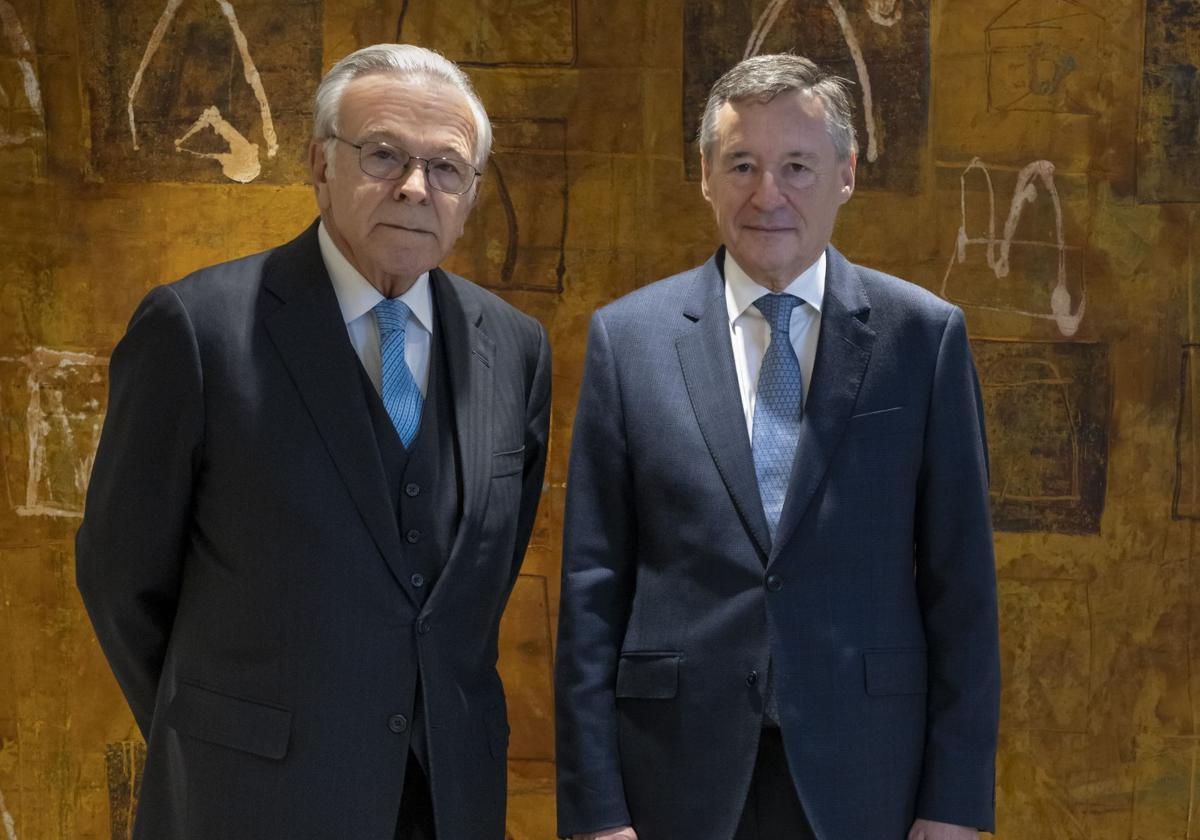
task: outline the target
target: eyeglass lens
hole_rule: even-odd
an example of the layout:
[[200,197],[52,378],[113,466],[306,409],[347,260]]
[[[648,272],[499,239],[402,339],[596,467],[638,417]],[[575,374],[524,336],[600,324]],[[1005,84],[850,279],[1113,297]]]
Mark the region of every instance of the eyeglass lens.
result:
[[[402,177],[413,157],[403,150],[379,142],[367,142],[362,145],[360,152],[360,164],[365,173],[378,178],[392,180]],[[474,169],[465,163],[445,158],[434,158],[426,160],[421,158],[430,186],[441,191],[458,194],[463,192],[469,187],[474,175]]]

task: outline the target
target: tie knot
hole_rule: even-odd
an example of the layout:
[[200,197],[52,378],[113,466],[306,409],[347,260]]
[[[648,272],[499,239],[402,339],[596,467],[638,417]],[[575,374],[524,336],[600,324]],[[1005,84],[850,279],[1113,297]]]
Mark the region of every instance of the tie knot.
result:
[[761,296],[754,302],[754,306],[761,312],[770,325],[772,334],[788,335],[790,327],[790,317],[794,308],[803,302],[798,297],[788,294],[779,294],[772,293]]
[[410,308],[399,298],[385,298],[374,307],[379,330],[382,337],[398,331],[403,331],[406,327],[407,321],[411,312]]

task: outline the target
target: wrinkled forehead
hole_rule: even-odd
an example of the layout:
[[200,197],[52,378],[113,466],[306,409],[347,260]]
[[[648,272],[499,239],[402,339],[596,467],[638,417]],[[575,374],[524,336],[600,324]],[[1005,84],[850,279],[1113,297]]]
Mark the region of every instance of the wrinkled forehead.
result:
[[757,146],[783,144],[796,152],[810,153],[822,150],[826,144],[833,146],[827,127],[825,103],[820,98],[805,90],[793,89],[768,97],[750,97],[725,101],[716,112],[714,154],[723,156],[733,153],[735,148],[747,145]]
[[396,142],[412,142],[433,143],[444,150],[453,150],[465,155],[473,154],[477,140],[473,111],[465,94],[447,82],[418,75],[379,72],[362,75],[349,82],[339,105],[340,130],[360,141],[369,139]]

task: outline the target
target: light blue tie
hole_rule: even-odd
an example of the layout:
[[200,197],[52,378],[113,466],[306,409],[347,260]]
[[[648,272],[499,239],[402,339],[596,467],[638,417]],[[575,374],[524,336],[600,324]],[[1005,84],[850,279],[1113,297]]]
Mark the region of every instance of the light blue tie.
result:
[[423,402],[422,394],[406,361],[405,346],[406,329],[411,310],[398,298],[383,300],[374,307],[380,338],[382,394],[383,404],[403,444],[407,448],[414,438],[419,425]]
[[802,412],[802,373],[790,339],[790,322],[793,309],[802,302],[798,297],[786,294],[766,294],[753,303],[770,324],[771,336],[759,374],[753,424],[752,451],[759,490],[771,537],[774,541],[796,452]]

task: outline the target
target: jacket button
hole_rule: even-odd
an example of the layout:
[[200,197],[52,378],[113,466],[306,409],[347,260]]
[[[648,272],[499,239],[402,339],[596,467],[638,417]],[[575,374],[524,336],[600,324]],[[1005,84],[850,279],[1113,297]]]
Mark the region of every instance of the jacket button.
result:
[[757,671],[751,670],[746,677],[746,683],[751,686],[755,685],[757,683],[758,677]]
[[407,719],[404,715],[396,714],[388,718],[388,728],[394,733],[399,734],[405,732],[408,727],[408,723]]
[[410,579],[412,586],[419,588],[423,586],[425,582],[425,578],[419,573],[414,573]]
[[417,627],[418,634],[423,635],[430,633],[431,626],[428,619],[421,619],[418,624]]
[[408,497],[416,497],[420,492],[420,486],[415,483],[408,483],[405,487],[405,492]]
[[417,543],[420,537],[420,532],[416,529],[411,529],[405,534],[405,538],[408,543],[413,544]]
[[781,590],[783,586],[783,581],[778,575],[772,574],[766,578],[766,586],[769,591],[773,592],[777,592]]

